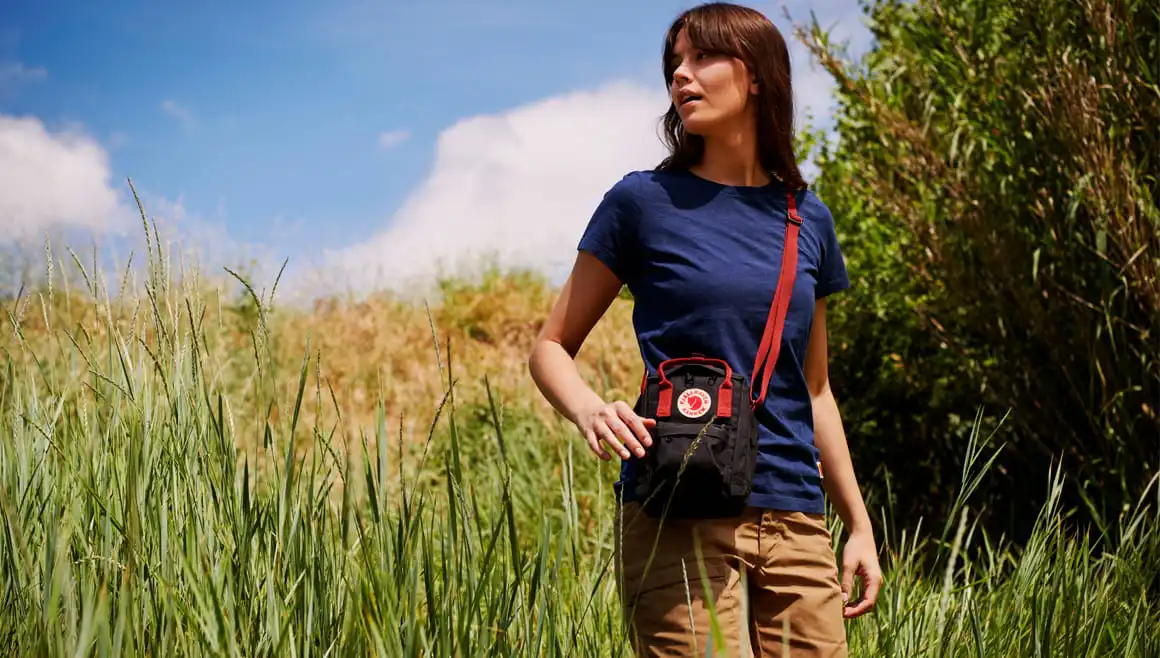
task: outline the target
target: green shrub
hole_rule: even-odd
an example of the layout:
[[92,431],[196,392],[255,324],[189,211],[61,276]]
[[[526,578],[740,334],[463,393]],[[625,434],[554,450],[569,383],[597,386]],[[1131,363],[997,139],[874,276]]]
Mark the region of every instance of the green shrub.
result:
[[1043,500],[1037,488],[1052,457],[1061,458],[1068,475],[1068,507],[1086,500],[1088,518],[1102,524],[1136,496],[1158,464],[1160,439],[1160,214],[1156,207],[1160,161],[1160,4],[1138,0],[919,0],[915,2],[875,2],[868,10],[876,45],[858,68],[845,64],[818,26],[801,35],[836,79],[840,94],[839,143],[821,150],[820,194],[832,206],[859,288],[836,309],[835,341],[844,346],[835,365],[845,408],[853,421],[858,463],[866,468],[877,462],[902,474],[892,484],[908,499],[945,491],[945,478],[956,471],[963,426],[954,416],[970,417],[981,399],[992,417],[1011,411],[1010,450],[997,471],[991,500],[1013,530],[1022,531]]

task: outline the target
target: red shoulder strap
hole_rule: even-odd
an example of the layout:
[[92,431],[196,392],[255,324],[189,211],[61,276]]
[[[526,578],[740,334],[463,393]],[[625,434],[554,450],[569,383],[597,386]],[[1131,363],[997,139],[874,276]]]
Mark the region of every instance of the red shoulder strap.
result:
[[792,190],[787,193],[787,212],[786,233],[778,283],[754,366],[751,385],[756,387],[759,373],[761,373],[760,394],[756,399],[751,401],[755,409],[763,403],[766,396],[766,391],[779,355],[785,319],[793,290],[797,266],[799,231],[802,221],[797,211],[796,202]]

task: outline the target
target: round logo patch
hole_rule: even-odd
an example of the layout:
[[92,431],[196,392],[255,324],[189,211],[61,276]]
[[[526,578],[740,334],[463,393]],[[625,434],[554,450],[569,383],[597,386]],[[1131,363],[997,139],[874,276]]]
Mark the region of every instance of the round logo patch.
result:
[[677,407],[681,414],[688,418],[698,418],[706,414],[709,410],[711,405],[712,399],[709,393],[702,389],[696,388],[692,388],[684,391],[679,397],[677,403]]

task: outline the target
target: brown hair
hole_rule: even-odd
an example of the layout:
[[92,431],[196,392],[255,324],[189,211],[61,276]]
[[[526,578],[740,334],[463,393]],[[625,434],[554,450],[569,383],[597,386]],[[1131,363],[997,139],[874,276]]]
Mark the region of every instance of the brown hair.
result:
[[[726,2],[710,2],[685,11],[673,22],[666,36],[663,55],[663,67],[666,84],[671,84],[675,68],[672,63],[673,51],[678,34],[684,28],[691,44],[699,50],[731,56],[742,61],[758,83],[757,106],[757,129],[758,155],[763,168],[778,177],[788,186],[795,189],[806,187],[796,162],[793,147],[793,97],[788,49],[780,32],[761,12]],[[663,171],[688,168],[701,160],[705,149],[702,136],[686,133],[676,107],[670,105],[663,119],[663,139],[671,153],[656,168]]]

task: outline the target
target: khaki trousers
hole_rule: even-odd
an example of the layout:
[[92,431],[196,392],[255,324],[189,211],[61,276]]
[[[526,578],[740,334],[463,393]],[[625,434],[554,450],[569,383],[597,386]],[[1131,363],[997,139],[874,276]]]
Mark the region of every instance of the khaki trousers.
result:
[[846,657],[847,649],[838,570],[829,532],[822,515],[751,508],[740,517],[708,520],[654,519],[641,512],[639,504],[629,502],[619,508],[616,572],[632,645],[638,656],[667,656]]

